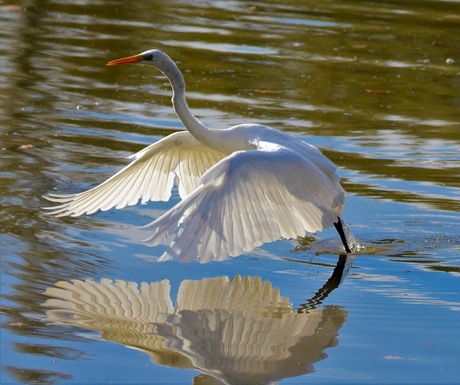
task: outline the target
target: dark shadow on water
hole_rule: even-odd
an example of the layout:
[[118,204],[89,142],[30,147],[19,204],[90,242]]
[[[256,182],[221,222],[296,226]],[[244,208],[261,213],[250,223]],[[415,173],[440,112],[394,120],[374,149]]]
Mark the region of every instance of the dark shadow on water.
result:
[[60,381],[71,380],[72,376],[50,370],[30,369],[25,369],[12,366],[6,366],[4,369],[10,376],[23,383],[28,384],[53,384]]
[[300,313],[303,312],[307,312],[311,309],[316,309],[327,298],[330,293],[338,287],[348,274],[355,259],[355,255],[347,255],[343,254],[345,255],[340,255],[335,268],[332,275],[322,287],[317,291],[313,297],[309,299],[306,303],[300,305],[300,307],[296,310]]

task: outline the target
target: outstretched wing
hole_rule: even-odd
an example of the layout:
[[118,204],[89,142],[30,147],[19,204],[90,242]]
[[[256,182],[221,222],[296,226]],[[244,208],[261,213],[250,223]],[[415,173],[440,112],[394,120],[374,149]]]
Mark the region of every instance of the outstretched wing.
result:
[[104,182],[94,188],[80,193],[66,195],[50,194],[44,197],[51,201],[60,203],[60,205],[52,207],[46,207],[51,215],[62,216],[79,216],[86,213],[90,214],[100,210],[105,211],[115,207],[119,209],[129,205],[134,205],[141,199],[143,204],[148,201],[167,201],[170,197],[172,188],[176,177],[180,196],[184,198],[196,189],[201,176],[211,167],[225,157],[225,154],[205,146],[192,137],[189,133],[184,131],[175,133],[149,146],[130,157],[135,160]]
[[345,195],[331,162],[323,156],[312,160],[284,147],[272,145],[265,148],[243,152],[236,152],[225,158],[204,174],[196,191],[143,229],[154,232],[146,242],[151,245],[171,242],[167,250],[159,260],[175,258],[186,261],[196,258],[201,262],[220,260],[249,251],[265,242],[305,235],[305,231],[314,232],[332,226],[342,212]]

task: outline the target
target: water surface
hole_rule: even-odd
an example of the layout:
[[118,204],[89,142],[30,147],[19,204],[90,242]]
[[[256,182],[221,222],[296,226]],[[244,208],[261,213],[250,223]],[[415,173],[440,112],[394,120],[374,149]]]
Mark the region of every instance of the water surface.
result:
[[[0,191],[1,249],[2,383],[263,383],[456,383],[460,375],[458,364],[460,332],[460,65],[460,7],[458,1],[308,2],[229,1],[201,2],[172,1],[102,2],[33,1],[0,3],[0,102]],[[298,240],[284,240],[265,245],[248,254],[219,263],[200,264],[155,263],[163,249],[143,246],[137,229],[179,201],[176,193],[171,202],[126,208],[78,218],[53,218],[43,214],[45,192],[73,193],[96,185],[126,164],[125,157],[182,128],[170,105],[171,90],[165,77],[151,68],[129,66],[105,67],[105,62],[152,48],[163,49],[176,61],[186,77],[189,106],[206,125],[221,128],[244,122],[268,124],[318,146],[337,166],[348,196],[344,219],[364,248],[353,260],[339,259],[340,244],[334,229]],[[88,313],[72,312],[58,322],[51,316],[73,301],[43,305],[57,286],[89,281],[93,286],[133,303],[119,311],[112,301],[87,302]],[[143,311],[140,298],[147,303],[164,303],[162,314],[153,320],[153,309]],[[237,300],[227,292],[234,285],[250,295]],[[187,291],[200,290],[194,306],[182,298]],[[139,290],[147,285],[156,288],[142,297]],[[222,293],[217,300],[209,295]]]

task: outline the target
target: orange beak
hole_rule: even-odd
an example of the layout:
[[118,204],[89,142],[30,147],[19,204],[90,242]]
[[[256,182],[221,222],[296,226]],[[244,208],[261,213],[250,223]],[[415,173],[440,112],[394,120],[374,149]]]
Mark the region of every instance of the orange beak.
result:
[[142,55],[135,55],[131,56],[114,60],[107,63],[106,66],[111,66],[123,64],[128,64],[137,63],[143,60],[143,59]]

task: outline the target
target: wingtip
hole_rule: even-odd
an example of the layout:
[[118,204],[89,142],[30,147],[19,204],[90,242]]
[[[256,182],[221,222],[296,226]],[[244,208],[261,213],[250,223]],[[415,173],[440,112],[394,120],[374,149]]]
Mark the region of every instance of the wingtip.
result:
[[54,194],[51,193],[47,194],[41,195],[43,196],[41,197],[51,202],[55,202],[62,203],[69,202],[73,200],[77,194]]

